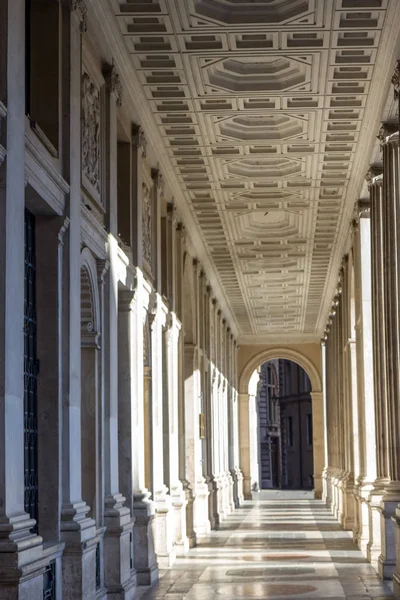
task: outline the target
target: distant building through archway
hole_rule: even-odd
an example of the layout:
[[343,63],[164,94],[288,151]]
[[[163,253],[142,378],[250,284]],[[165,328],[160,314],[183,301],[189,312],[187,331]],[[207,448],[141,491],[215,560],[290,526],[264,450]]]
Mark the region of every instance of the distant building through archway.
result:
[[296,362],[280,359],[276,359],[264,363],[260,366],[256,401],[257,421],[259,488],[264,489],[298,489],[310,490],[314,488],[313,466],[313,438],[312,415],[311,384],[307,373]]

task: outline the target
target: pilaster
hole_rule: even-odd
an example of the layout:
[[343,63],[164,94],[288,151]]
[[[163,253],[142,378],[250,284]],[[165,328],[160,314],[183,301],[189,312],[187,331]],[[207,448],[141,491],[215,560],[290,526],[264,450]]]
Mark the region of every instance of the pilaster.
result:
[[[0,388],[0,508],[0,599],[28,597],[37,600],[41,599],[43,566],[37,563],[42,553],[42,538],[30,531],[36,523],[24,510],[24,271],[24,245],[25,107],[25,58],[24,54],[25,24],[25,3],[20,0],[5,0],[0,9],[0,17],[6,26],[6,36],[0,42],[0,51],[6,55],[5,65],[9,70],[0,73],[2,99],[8,107],[5,123],[5,143],[6,159],[0,166]],[[0,69],[5,64],[1,61]]]
[[64,116],[63,128],[65,145],[64,150],[64,176],[69,181],[70,189],[68,205],[68,214],[70,221],[68,233],[68,243],[69,259],[67,273],[63,273],[66,288],[63,321],[63,330],[68,332],[63,341],[63,379],[62,383],[63,405],[62,441],[63,460],[61,523],[61,538],[66,544],[63,560],[63,598],[70,600],[80,597],[90,599],[95,592],[95,557],[97,541],[94,520],[86,516],[90,509],[82,499],[81,458],[81,291],[80,283],[81,255],[81,103],[77,99],[81,98],[82,35],[86,29],[86,4],[73,2],[71,7],[66,4],[62,4],[63,18],[63,63],[65,68],[62,112]]

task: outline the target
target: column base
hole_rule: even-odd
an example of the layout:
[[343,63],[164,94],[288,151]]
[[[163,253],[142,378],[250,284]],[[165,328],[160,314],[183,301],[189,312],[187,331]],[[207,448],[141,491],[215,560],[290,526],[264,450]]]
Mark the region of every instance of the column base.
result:
[[208,512],[209,488],[205,479],[201,478],[196,482],[195,487],[194,510],[194,528],[197,536],[202,536],[206,535],[210,532],[211,528]]
[[187,502],[182,483],[180,482],[171,488],[171,497],[174,519],[174,540],[177,556],[181,556],[187,553],[189,549],[189,538],[187,537],[186,514]]
[[155,550],[157,557],[159,568],[166,569],[170,568],[176,559],[176,550],[174,544],[174,528],[172,503],[171,498],[168,493],[168,489],[164,486],[163,489],[155,493],[154,505],[155,509]]
[[234,511],[235,507],[234,498],[234,481],[232,475],[230,471],[226,471],[227,493],[227,502],[228,500],[227,508],[228,514],[230,514]]
[[220,473],[219,479],[220,485],[220,520],[222,521],[230,514],[229,497],[229,482],[227,478],[227,473]]
[[210,529],[217,529],[220,523],[219,518],[218,504],[217,485],[216,479],[212,476],[207,478],[207,483],[209,495],[208,500],[209,510],[208,510],[210,526]]
[[186,503],[186,532],[189,544],[189,549],[195,546],[197,541],[196,538],[196,533],[194,529],[194,496],[193,491],[190,484],[186,479],[182,481],[183,490],[185,495]]
[[372,538],[371,528],[372,524],[370,518],[370,509],[371,495],[375,488],[375,482],[363,480],[357,487],[357,494],[356,498],[357,504],[358,527],[357,536],[357,542],[360,549],[365,556],[368,556],[368,548],[370,541]]
[[367,546],[367,558],[374,568],[378,571],[379,556],[382,554],[381,516],[380,507],[384,492],[384,487],[388,484],[388,480],[376,480],[374,484],[374,489],[370,492],[368,504],[369,512],[369,521],[370,525],[369,532],[370,537]]
[[65,544],[65,549],[62,562],[63,582],[63,600],[75,600],[76,598],[91,599],[96,594],[96,550],[98,539],[94,520],[86,516],[90,509],[84,501],[75,504],[63,505],[61,512],[61,537]]
[[391,579],[396,569],[396,554],[395,531],[395,524],[392,519],[396,514],[396,509],[400,501],[400,482],[390,482],[385,488],[379,507],[381,522],[381,554],[378,560],[378,574],[383,579]]
[[393,585],[394,593],[396,598],[400,598],[400,505],[398,505],[395,510],[395,515],[392,519],[394,525],[395,535],[395,548],[396,564],[395,569],[393,575]]
[[353,530],[353,540],[356,545],[360,548],[362,533],[362,507],[361,509],[362,499],[360,495],[362,482],[358,478],[354,485],[353,490],[354,519]]
[[234,471],[237,483],[237,506],[236,503],[236,498],[235,500],[235,504],[236,508],[240,507],[243,503],[244,502],[243,481],[243,474],[240,468],[239,467],[235,467]]
[[131,567],[131,561],[133,561],[133,546],[132,542],[133,530],[133,522],[131,519],[130,510],[124,506],[125,500],[121,493],[105,498],[105,504],[104,521],[106,528],[103,544],[104,562],[104,571],[105,587],[107,591],[107,598],[115,600],[134,600],[136,587],[136,572]]
[[321,480],[322,484],[322,494],[321,498],[325,504],[327,504],[328,492],[328,469],[329,468],[325,467],[322,472]]
[[346,530],[353,530],[355,523],[355,508],[354,485],[354,479],[351,473],[346,472],[343,478],[341,484],[343,496],[343,508],[340,520],[342,527]]
[[34,600],[43,600],[43,574],[47,561],[43,557],[43,551],[42,538],[35,534],[30,533],[30,529],[35,525],[35,521],[25,513],[8,519],[0,518],[0,600],[16,600],[28,598]]
[[158,566],[154,547],[155,539],[154,523],[155,513],[153,502],[150,499],[150,493],[146,489],[134,493],[134,524],[133,533],[134,555],[134,566],[136,570],[137,584],[140,586],[146,586],[153,585],[158,579]]
[[251,478],[250,476],[244,475],[243,476],[243,496],[244,500],[252,500]]

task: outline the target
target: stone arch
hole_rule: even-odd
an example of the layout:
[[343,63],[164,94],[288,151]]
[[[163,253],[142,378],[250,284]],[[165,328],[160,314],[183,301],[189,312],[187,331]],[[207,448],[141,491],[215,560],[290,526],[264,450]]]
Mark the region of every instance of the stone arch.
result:
[[264,363],[276,359],[284,359],[295,362],[304,369],[310,379],[311,387],[313,422],[314,478],[314,496],[319,499],[322,495],[322,471],[324,467],[324,413],[322,387],[322,377],[315,364],[302,352],[293,348],[281,346],[267,347],[258,352],[247,361],[241,371],[239,378],[239,441],[240,467],[243,477],[243,492],[245,498],[251,499],[251,445],[252,435],[250,429],[250,418],[249,414],[250,400],[249,384],[254,374],[258,372],[258,367]]
[[101,460],[101,437],[97,416],[101,408],[102,379],[101,366],[101,349],[99,344],[101,329],[100,298],[98,280],[98,270],[96,260],[88,248],[84,248],[81,253],[81,269],[80,273],[81,293],[81,422],[82,426],[81,441],[82,479],[82,497],[90,507],[90,515],[96,522],[98,527],[102,521]]
[[97,267],[95,259],[88,248],[84,248],[81,253],[81,334],[84,335],[96,333],[100,333],[100,304],[98,287],[97,282]]
[[292,361],[301,366],[306,372],[310,379],[312,392],[322,392],[322,382],[321,377],[317,369],[310,359],[298,351],[288,348],[278,346],[263,350],[249,360],[242,370],[239,381],[239,393],[248,393],[248,385],[253,372],[262,364],[274,359],[284,359]]

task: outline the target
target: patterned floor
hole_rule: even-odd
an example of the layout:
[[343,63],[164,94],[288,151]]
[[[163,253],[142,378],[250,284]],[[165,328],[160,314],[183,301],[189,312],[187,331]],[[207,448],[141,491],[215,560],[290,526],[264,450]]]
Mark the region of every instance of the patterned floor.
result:
[[382,582],[354,544],[349,532],[343,531],[321,502],[313,500],[309,493],[271,492],[255,494],[253,501],[246,502],[244,507],[235,511],[223,524],[220,530],[200,540],[198,545],[186,557],[178,559],[173,568],[163,573],[157,586],[147,590],[141,589],[138,597],[143,600],[279,600],[294,598],[309,600],[316,599],[388,600],[393,598],[389,583]]

